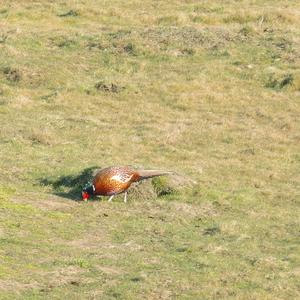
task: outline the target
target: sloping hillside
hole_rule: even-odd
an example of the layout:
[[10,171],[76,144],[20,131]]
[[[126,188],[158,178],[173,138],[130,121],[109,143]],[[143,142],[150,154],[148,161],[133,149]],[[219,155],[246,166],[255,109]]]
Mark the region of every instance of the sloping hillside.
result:
[[[300,1],[149,1],[33,1],[0,1],[0,294],[0,299],[90,299],[299,299],[300,253],[299,249],[300,181]],[[80,202],[80,190],[96,168],[118,164],[172,170],[177,174],[167,179],[148,181],[132,189],[128,203],[124,204],[121,196],[109,204],[103,197],[87,203]]]

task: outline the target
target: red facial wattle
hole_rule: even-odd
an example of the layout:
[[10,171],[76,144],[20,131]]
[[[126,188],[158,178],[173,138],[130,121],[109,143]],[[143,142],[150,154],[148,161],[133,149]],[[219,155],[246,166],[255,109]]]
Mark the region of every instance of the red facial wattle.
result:
[[82,199],[83,201],[87,201],[89,199],[90,195],[86,192],[82,192]]

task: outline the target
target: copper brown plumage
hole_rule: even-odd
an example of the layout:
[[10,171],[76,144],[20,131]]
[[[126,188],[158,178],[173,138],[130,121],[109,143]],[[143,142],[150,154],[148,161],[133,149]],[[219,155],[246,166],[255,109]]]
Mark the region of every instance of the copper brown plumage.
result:
[[105,168],[97,172],[93,180],[92,184],[82,190],[82,198],[85,202],[92,195],[110,196],[109,201],[111,201],[115,194],[119,194],[125,192],[124,201],[125,203],[127,200],[127,191],[133,182],[137,182],[148,178],[170,174],[170,172],[154,170],[137,170],[133,168],[125,166],[116,166],[112,167]]

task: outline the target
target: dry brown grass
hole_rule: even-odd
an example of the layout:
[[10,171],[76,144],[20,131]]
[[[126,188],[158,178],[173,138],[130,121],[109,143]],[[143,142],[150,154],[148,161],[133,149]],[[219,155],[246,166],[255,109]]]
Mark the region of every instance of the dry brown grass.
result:
[[[0,288],[4,298],[36,299],[69,297],[115,299],[174,299],[221,299],[293,299],[298,297],[299,254],[297,237],[299,225],[299,145],[300,137],[299,74],[300,22],[298,1],[228,1],[224,4],[217,1],[192,2],[188,1],[73,1],[59,2],[29,1],[2,1],[0,11],[0,223]],[[121,196],[111,203],[102,198],[85,204],[78,202],[81,187],[91,175],[94,166],[101,167],[117,164],[171,170],[176,173],[167,180],[149,181],[131,189],[128,205],[124,205]]]

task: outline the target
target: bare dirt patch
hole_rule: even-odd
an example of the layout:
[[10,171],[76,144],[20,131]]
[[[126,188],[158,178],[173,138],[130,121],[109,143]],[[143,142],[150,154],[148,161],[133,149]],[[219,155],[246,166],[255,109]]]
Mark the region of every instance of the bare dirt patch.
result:
[[19,293],[25,290],[30,289],[37,288],[38,286],[39,285],[35,282],[29,283],[23,283],[13,280],[8,280],[0,279],[0,291],[13,291],[17,293]]
[[26,195],[24,198],[24,194],[15,196],[11,198],[11,201],[16,202],[14,203],[28,204],[43,210],[48,210],[46,211],[52,210],[67,211],[77,206],[78,204],[74,201],[66,200],[60,197],[52,195],[49,195],[49,197],[45,197],[45,195],[42,195],[34,193],[26,193]]
[[86,278],[84,279],[80,278],[80,274],[84,273],[84,269],[81,268],[76,266],[68,266],[66,267],[60,268],[56,270],[51,272],[45,273],[45,278],[48,278],[46,286],[45,286],[39,290],[42,292],[48,292],[52,289],[64,285],[71,284],[69,285],[80,286],[81,284],[85,284],[91,281]]
[[98,233],[90,233],[86,234],[83,238],[75,240],[73,240],[67,243],[67,244],[76,248],[79,248],[87,250],[96,249],[106,247],[106,248],[110,248],[113,246],[104,246],[107,245],[107,237],[106,239],[107,234],[105,230],[100,230],[96,232]]
[[217,214],[216,210],[215,209],[212,204],[209,203],[201,205],[202,206],[190,204],[179,202],[174,202],[174,210],[178,213],[187,215],[190,217],[199,217],[216,216]]

